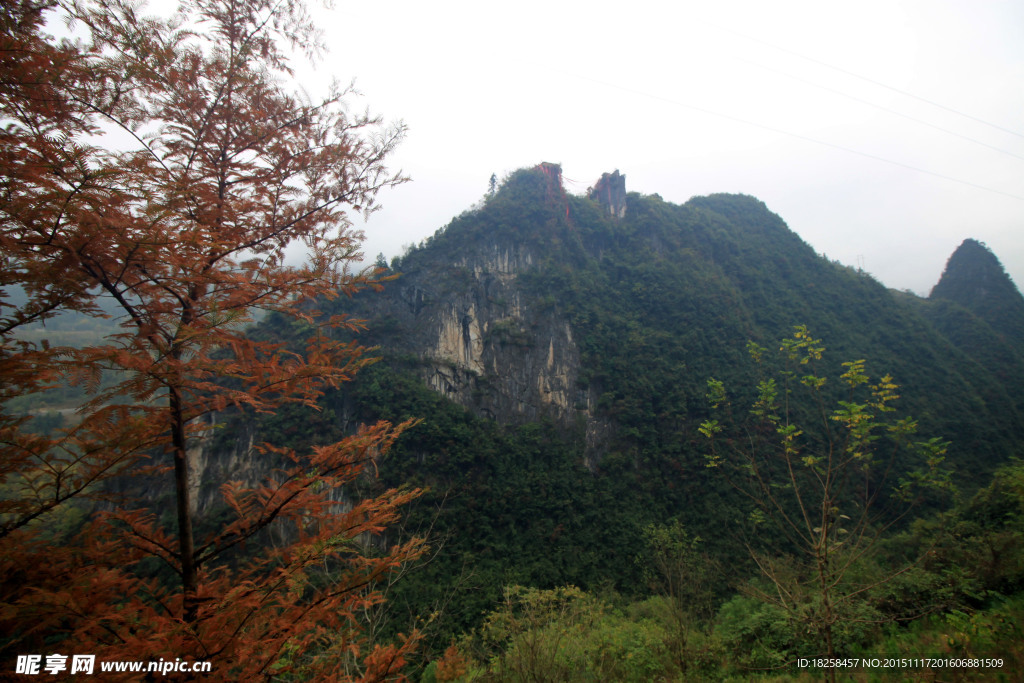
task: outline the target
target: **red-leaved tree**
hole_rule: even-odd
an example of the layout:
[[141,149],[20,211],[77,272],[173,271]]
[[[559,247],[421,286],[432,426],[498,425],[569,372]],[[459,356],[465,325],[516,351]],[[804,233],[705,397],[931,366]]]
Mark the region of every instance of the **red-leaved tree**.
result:
[[[418,491],[393,489],[374,499],[354,500],[345,492],[408,426],[380,423],[306,454],[268,443],[251,447],[275,467],[262,485],[223,481],[222,495],[231,515],[202,520],[194,496],[196,454],[208,440],[212,414],[234,408],[260,415],[292,403],[314,406],[323,391],[347,381],[366,361],[359,346],[337,341],[336,328],[358,329],[358,321],[320,314],[315,303],[380,285],[372,271],[352,271],[360,236],[351,230],[345,211],[371,211],[378,191],[403,181],[383,165],[404,130],[346,110],[347,90],[336,88],[313,102],[290,87],[292,51],[319,52],[319,38],[301,0],[188,0],[170,17],[151,16],[131,0],[11,0],[0,11],[0,401],[68,382],[84,385],[90,394],[74,425],[48,435],[34,433],[29,418],[0,408],[0,628],[6,668],[18,653],[96,654],[98,660],[206,660],[213,666],[206,679],[238,680],[293,675],[302,679],[375,680],[396,676],[415,638],[372,644],[360,635],[358,613],[376,601],[373,583],[420,553],[420,541],[365,550]],[[106,341],[85,349],[22,342],[20,330],[67,310],[98,316],[116,309]],[[170,524],[152,506],[130,506],[110,480],[134,475],[165,482],[174,492]],[[256,308],[302,322],[311,335],[304,347],[253,338],[244,329]],[[50,522],[72,506],[88,515],[71,535],[55,533]],[[302,266],[285,265],[285,247],[302,243],[310,255]],[[69,39],[47,35],[48,25],[67,20]],[[155,558],[172,572],[172,580],[151,569]],[[261,541],[270,530],[288,543],[268,545]]]

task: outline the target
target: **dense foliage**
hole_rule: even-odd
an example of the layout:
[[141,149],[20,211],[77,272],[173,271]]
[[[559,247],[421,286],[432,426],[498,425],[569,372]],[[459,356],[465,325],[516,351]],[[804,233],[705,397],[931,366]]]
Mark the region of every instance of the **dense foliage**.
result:
[[[793,674],[816,680],[821,672],[797,670],[797,658],[830,652],[843,656],[886,654],[1003,657],[1003,673],[1024,664],[1020,633],[1024,496],[1019,458],[1024,434],[1024,351],[1019,340],[991,323],[995,314],[954,293],[971,288],[974,278],[944,278],[952,294],[923,299],[888,290],[868,275],[820,257],[760,202],[747,196],[713,195],[678,205],[631,193],[625,218],[611,217],[598,202],[565,194],[551,165],[516,172],[472,209],[389,265],[396,278],[382,294],[327,304],[324,310],[367,319],[367,331],[337,339],[378,345],[382,361],[362,369],[354,381],[310,406],[288,405],[273,415],[222,412],[213,451],[231,453],[253,436],[296,448],[330,443],[369,423],[417,420],[373,466],[378,477],[362,476],[347,483],[346,496],[372,498],[397,485],[425,491],[379,543],[382,548],[422,535],[431,546],[417,564],[374,585],[387,602],[365,605],[358,619],[368,633],[386,637],[418,627],[423,680],[705,680]],[[799,544],[756,514],[758,505],[707,464],[708,445],[699,428],[716,417],[707,403],[710,377],[726,388],[737,426],[761,400],[764,416],[787,414],[799,425],[814,419],[815,405],[797,401],[769,411],[746,349],[775,350],[796,324],[806,324],[828,349],[815,376],[835,379],[816,387],[819,405],[855,407],[887,405],[899,386],[900,409],[916,417],[919,441],[945,451],[959,494],[918,496],[910,516],[883,504],[857,522],[872,548],[844,567],[843,581],[857,592],[827,619],[831,647],[822,646],[820,596],[806,594],[787,606],[765,598],[780,586],[807,585]],[[515,272],[520,313],[495,325],[483,342],[509,351],[531,348],[554,320],[570,325],[579,356],[577,420],[493,413],[452,402],[422,381],[439,361],[423,354],[425,326],[418,313],[475,285],[472,255],[495,245],[531,255],[530,265]],[[297,350],[309,324],[271,316],[249,336]],[[858,375],[866,365],[886,398],[851,398],[841,376]],[[884,479],[897,483],[913,475],[917,465],[892,448]],[[480,398],[502,383],[485,369],[467,379]],[[512,312],[514,305],[484,292],[478,304]],[[863,443],[879,438],[886,428],[875,415]],[[843,528],[835,516],[820,533],[835,541]],[[763,486],[792,487],[794,482],[763,480]],[[758,570],[767,561],[777,583]]]
[[972,239],[966,239],[951,256],[940,280],[932,290],[930,299],[949,301],[964,307],[990,326],[999,334],[1011,340],[1020,340],[1024,335],[1024,298],[1014,285],[995,256],[984,244]]
[[[117,661],[206,667],[208,680],[379,680],[400,670],[416,637],[379,642],[359,622],[363,611],[381,600],[371,586],[419,555],[419,538],[385,545],[381,533],[417,491],[393,488],[360,500],[345,494],[408,426],[376,422],[299,451],[264,439],[249,444],[248,454],[268,466],[244,480],[235,471],[212,477],[199,455],[218,414],[230,408],[262,414],[316,403],[326,388],[337,388],[365,364],[362,348],[334,339],[331,330],[359,327],[342,316],[319,316],[315,304],[378,285],[375,271],[352,271],[360,234],[349,229],[348,211],[369,211],[379,190],[404,181],[384,164],[404,130],[348,111],[348,92],[334,86],[316,101],[289,85],[294,53],[318,54],[322,47],[304,1],[202,0],[179,2],[154,15],[141,3],[114,0],[20,0],[0,5],[0,511],[0,654],[9,673],[75,675],[79,657],[96,658],[96,674]],[[35,327],[67,311],[98,319],[117,318],[97,335],[64,336],[76,345],[59,346]],[[245,332],[255,309],[270,311],[306,334],[297,348]],[[31,419],[32,401],[63,385],[78,385],[82,393],[63,392],[58,401],[75,402],[73,419]],[[296,242],[309,249],[302,265],[285,264],[286,248]],[[216,491],[216,507],[194,499],[200,478]],[[53,37],[49,26],[70,24],[73,37]]]
[[[767,590],[748,549],[782,558],[793,549],[778,531],[752,522],[751,509],[722,478],[707,469],[700,424],[709,418],[707,378],[716,377],[730,388],[734,406],[749,406],[758,399],[757,381],[747,362],[746,342],[770,347],[803,321],[829,346],[820,373],[836,377],[850,370],[841,363],[860,359],[899,386],[901,410],[915,416],[922,443],[941,436],[965,501],[1020,449],[1024,392],[1019,342],[999,335],[962,304],[889,291],[869,275],[819,257],[760,202],[747,196],[714,195],[677,205],[631,193],[626,218],[613,219],[597,202],[565,194],[547,170],[519,170],[477,206],[390,265],[400,276],[379,301],[357,299],[349,310],[369,320],[364,340],[380,345],[384,358],[332,404],[348,421],[422,418],[381,465],[382,479],[430,488],[407,522],[409,533],[430,529],[435,556],[389,589],[390,618],[430,620],[427,656],[439,656],[459,632],[468,637],[431,670],[482,671],[499,679],[516,677],[501,658],[518,656],[522,634],[551,634],[547,618],[499,637],[478,632],[505,610],[517,614],[531,604],[558,605],[571,638],[540,638],[565,665],[609,651],[608,633],[647,645],[650,665],[670,678],[688,661],[704,673],[791,665],[796,656],[823,650],[787,612],[755,598]],[[432,362],[421,354],[423,329],[411,313],[466,290],[476,277],[463,260],[488,244],[528,249],[534,261],[515,275],[523,293],[524,320],[502,327],[493,339],[509,348],[530,346],[551,317],[569,321],[580,353],[580,392],[598,397],[594,418],[611,427],[595,452],[584,423],[483,415],[444,399],[420,380]],[[1016,590],[951,565],[920,561],[968,505],[946,513],[950,497],[927,494],[917,501],[914,517],[884,516],[871,522],[886,529],[870,557],[851,569],[850,580],[874,587],[836,627],[837,652],[860,652],[888,639],[900,651],[949,627],[957,613],[978,615]],[[706,587],[708,606],[699,617],[679,612],[664,579],[652,575],[651,529],[662,528],[700,543],[672,546],[731,569],[728,579],[716,571]],[[821,401],[833,405],[846,398],[840,381],[821,386]],[[897,483],[914,469],[911,460],[895,458],[889,477]],[[500,381],[486,373],[473,379],[482,394]],[[650,676],[612,668],[603,673],[614,678]],[[806,419],[812,407],[793,405],[796,418]],[[586,597],[569,597],[563,587],[576,585]],[[900,624],[916,623],[914,636]]]

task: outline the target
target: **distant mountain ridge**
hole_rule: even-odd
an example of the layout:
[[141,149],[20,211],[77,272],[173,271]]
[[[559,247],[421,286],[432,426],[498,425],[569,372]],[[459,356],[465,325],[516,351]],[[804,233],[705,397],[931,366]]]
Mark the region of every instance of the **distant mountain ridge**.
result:
[[[371,421],[421,419],[378,464],[380,480],[356,482],[356,489],[410,485],[429,489],[403,521],[402,532],[439,538],[444,552],[396,586],[388,601],[399,613],[430,614],[459,590],[461,599],[445,618],[452,635],[470,627],[499,599],[502,585],[611,587],[628,595],[643,591],[644,577],[636,562],[645,526],[674,519],[704,539],[709,553],[743,563],[749,554],[735,530],[745,524],[746,512],[728,485],[706,468],[705,445],[696,428],[708,415],[707,378],[724,381],[736,410],[747,410],[755,382],[745,348],[748,339],[772,348],[801,323],[826,344],[824,372],[835,378],[843,361],[864,359],[872,378],[890,372],[900,386],[900,411],[918,419],[920,438],[941,437],[951,442],[948,459],[962,488],[985,483],[994,468],[1024,450],[1024,340],[999,327],[1003,308],[1017,306],[986,255],[980,275],[952,260],[942,285],[927,299],[888,289],[865,273],[821,257],[761,202],[750,196],[717,194],[676,204],[626,191],[622,174],[610,174],[584,197],[566,194],[555,163],[515,172],[493,193],[392,264],[385,290],[333,301],[326,313],[345,313],[367,321],[367,330],[353,339],[377,347],[382,361],[363,369],[351,384],[322,398],[320,412],[296,407],[272,416],[223,416],[214,439],[193,452],[200,504],[215,504],[224,478],[255,481],[274,464],[254,455],[250,445],[265,438],[295,447],[328,441]],[[254,332],[300,343],[303,333],[270,315]]]
[[[701,407],[706,377],[735,378],[747,338],[763,343],[783,337],[796,324],[806,324],[827,343],[832,362],[864,357],[877,372],[891,372],[903,386],[908,408],[941,434],[965,434],[982,461],[994,463],[1005,456],[1005,435],[1024,436],[1018,415],[1024,414],[1024,390],[998,380],[1023,374],[1024,336],[1014,332],[1024,319],[1024,302],[992,254],[971,239],[959,248],[928,301],[889,290],[868,275],[820,257],[759,200],[741,195],[698,196],[681,206],[632,193],[610,205],[611,193],[600,184],[584,198],[565,193],[557,164],[544,164],[511,174],[500,190],[391,265],[401,276],[382,293],[358,298],[354,312],[369,317],[369,340],[388,354],[417,358],[417,374],[436,391],[481,416],[506,424],[522,424],[548,417],[567,425],[583,425],[591,463],[613,453],[683,449],[683,436],[670,436],[657,421],[685,425]],[[963,343],[964,334],[989,338],[995,330],[1006,367],[1000,367],[973,345]],[[953,330],[943,323],[949,303],[965,309],[977,320]],[[616,173],[601,180],[624,186],[624,178]],[[936,395],[949,404],[938,410],[931,403]]]

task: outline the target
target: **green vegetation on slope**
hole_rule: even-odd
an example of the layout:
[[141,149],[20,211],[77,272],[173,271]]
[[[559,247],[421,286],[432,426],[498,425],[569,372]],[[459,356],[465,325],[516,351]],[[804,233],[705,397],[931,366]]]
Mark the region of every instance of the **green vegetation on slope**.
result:
[[[751,506],[706,468],[699,425],[708,418],[706,378],[715,377],[734,390],[733,405],[751,405],[756,395],[745,358],[747,340],[771,347],[797,323],[805,323],[828,347],[823,374],[838,376],[842,361],[864,359],[872,371],[891,373],[901,388],[900,409],[918,419],[919,433],[949,440],[948,462],[965,494],[990,484],[992,473],[1020,451],[1024,397],[1020,341],[1007,338],[958,303],[894,293],[864,274],[819,257],[758,200],[729,194],[698,198],[679,206],[631,193],[626,218],[613,220],[593,201],[563,194],[543,172],[519,171],[493,196],[391,265],[404,275],[379,295],[358,298],[341,309],[370,320],[364,342],[380,345],[384,362],[367,369],[345,393],[326,397],[322,415],[284,415],[273,426],[307,441],[360,422],[422,418],[380,465],[381,486],[404,484],[431,487],[405,522],[405,534],[430,533],[436,554],[389,589],[385,621],[398,631],[415,622],[426,628],[425,656],[436,657],[459,635],[479,639],[459,651],[467,671],[483,671],[517,650],[521,633],[547,633],[548,620],[482,643],[478,630],[505,610],[522,610],[522,600],[571,585],[583,592],[587,627],[571,621],[576,655],[618,649],[608,666],[633,651],[616,638],[652,647],[651,666],[671,678],[679,673],[681,637],[700,665],[742,677],[759,667],[790,665],[793,657],[818,650],[788,615],[750,597],[762,590],[745,542],[785,555],[792,550],[771,531],[749,527]],[[596,453],[587,441],[586,424],[552,419],[525,423],[508,414],[497,421],[452,403],[426,387],[414,312],[474,284],[464,255],[490,245],[520,246],[533,254],[532,265],[517,272],[523,320],[495,332],[509,348],[529,344],[542,319],[564,319],[571,327],[580,354],[579,391],[597,397],[593,418],[610,426]],[[962,614],[979,618],[1020,589],[998,550],[1006,538],[1019,539],[1019,530],[996,532],[997,522],[968,529],[959,524],[969,507],[945,514],[936,499],[919,511],[921,522],[894,527],[880,554],[855,568],[863,581],[909,564],[902,552],[913,546],[930,558],[875,590],[861,604],[871,625],[839,632],[843,653],[875,651],[886,641],[905,652],[945,631]],[[709,589],[715,618],[687,619],[685,633],[645,567],[645,529],[672,524],[701,539],[700,554],[733,569]],[[955,563],[962,544],[992,548],[992,567],[966,568]],[[831,404],[843,397],[828,383],[822,399]],[[910,470],[907,462],[895,461],[895,479]],[[480,392],[494,378],[476,377]],[[510,598],[505,586],[528,588]],[[965,647],[949,645],[942,652],[966,652]]]

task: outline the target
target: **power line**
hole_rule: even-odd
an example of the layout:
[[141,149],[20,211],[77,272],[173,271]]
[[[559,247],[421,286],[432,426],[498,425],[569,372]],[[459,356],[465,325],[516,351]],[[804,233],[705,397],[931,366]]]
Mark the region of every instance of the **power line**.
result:
[[1018,159],[1024,160],[1024,156],[1009,151],[923,120],[831,87],[808,80],[778,69],[750,60],[736,57],[737,60],[792,79],[805,84],[825,90],[876,108],[950,135],[954,136]]
[[739,117],[661,96],[578,74],[570,74],[577,78],[615,89],[697,111],[709,115],[741,123],[823,146],[843,151],[877,161],[904,168],[949,181],[993,193],[1024,201],[1024,196],[1014,194],[904,163],[840,145]]
[[702,21],[706,24],[718,30],[771,48],[850,76],[952,113],[1015,136],[1024,138],[1023,134],[977,117],[876,80],[784,47],[779,46],[759,38],[720,26],[712,22]]

